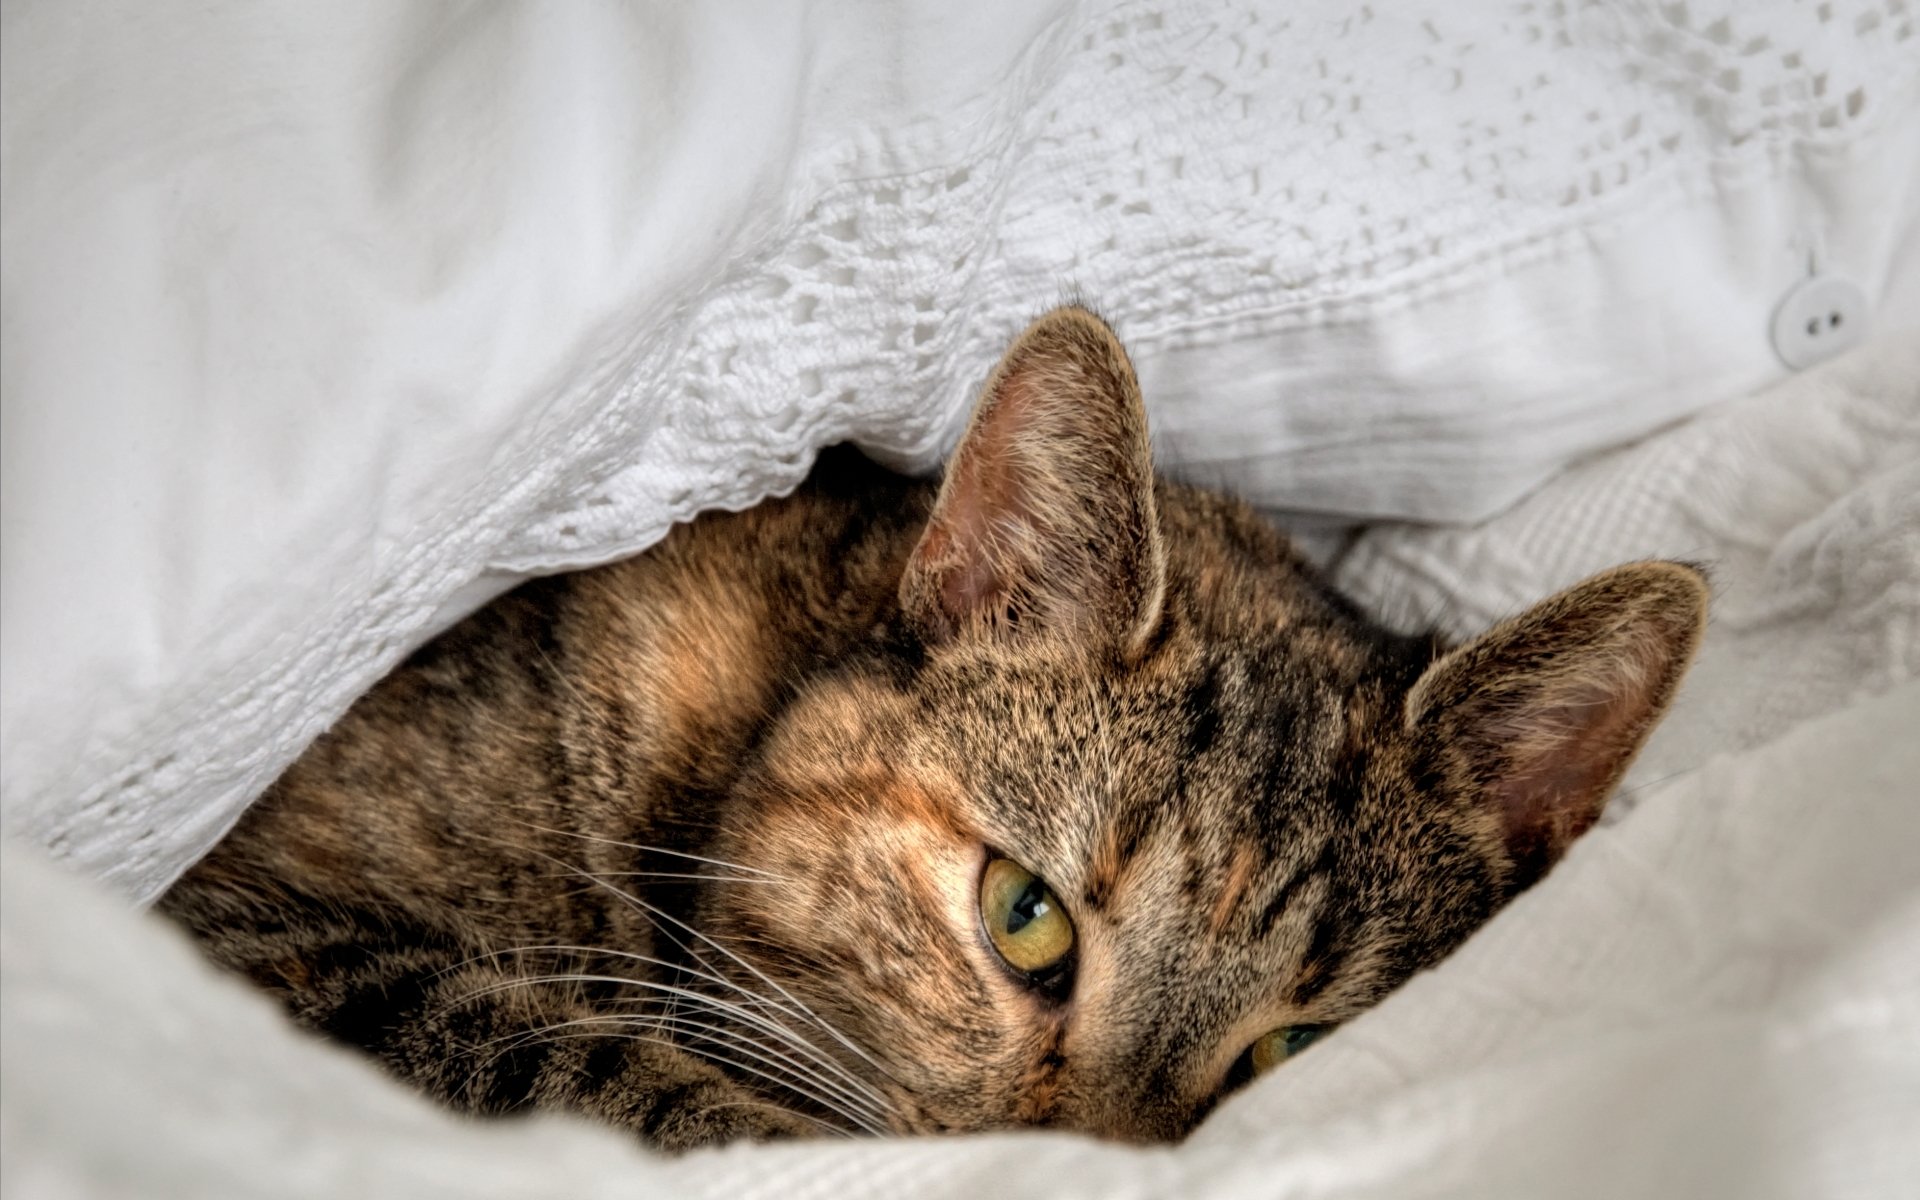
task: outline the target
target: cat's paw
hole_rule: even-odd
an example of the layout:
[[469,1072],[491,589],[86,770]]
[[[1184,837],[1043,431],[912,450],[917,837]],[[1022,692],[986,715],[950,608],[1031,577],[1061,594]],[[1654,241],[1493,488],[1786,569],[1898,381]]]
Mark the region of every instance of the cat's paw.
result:
[[654,1129],[649,1140],[662,1149],[675,1152],[739,1141],[760,1142],[830,1134],[835,1131],[822,1123],[762,1100],[748,1098],[736,1089],[726,1087],[713,1096],[690,1097]]

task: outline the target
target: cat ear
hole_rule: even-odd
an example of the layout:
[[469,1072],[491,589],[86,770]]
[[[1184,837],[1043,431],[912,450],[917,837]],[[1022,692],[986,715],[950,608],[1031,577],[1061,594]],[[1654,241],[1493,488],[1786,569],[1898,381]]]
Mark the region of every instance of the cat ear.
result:
[[899,588],[903,611],[925,639],[1028,636],[1041,631],[1094,639],[1129,655],[1141,646],[1159,622],[1164,588],[1164,562],[1145,414],[1134,371],[1119,341],[1105,323],[1085,309],[1066,306],[1039,318],[1016,340],[988,381],[944,478],[929,522],[907,565]]
[[1704,630],[1708,597],[1706,579],[1696,568],[1673,562],[1643,562],[1615,568],[1568,589],[1435,661],[1410,691],[1405,714],[1410,727],[1452,765],[1448,773],[1472,779],[1497,817],[1513,861],[1515,890],[1533,883],[1595,821],[1610,793],[1671,701]]

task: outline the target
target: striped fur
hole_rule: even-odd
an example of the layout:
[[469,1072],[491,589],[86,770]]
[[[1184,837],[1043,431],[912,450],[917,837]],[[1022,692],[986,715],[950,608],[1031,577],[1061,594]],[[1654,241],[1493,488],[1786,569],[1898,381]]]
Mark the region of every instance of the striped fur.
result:
[[[704,515],[635,560],[523,586],[414,655],[325,734],[162,903],[222,963],[250,976],[307,1025],[370,1051],[396,1073],[465,1111],[572,1110],[627,1128],[664,1148],[821,1132],[914,1132],[1052,1124],[1135,1140],[1177,1139],[1243,1078],[1247,1046],[1276,1026],[1344,1022],[1447,953],[1549,866],[1592,819],[1678,686],[1704,622],[1705,585],[1692,567],[1646,562],[1604,573],[1457,649],[1380,629],[1330,588],[1243,504],[1154,478],[1143,411],[1125,351],[1091,314],[1067,308],[1044,317],[1008,351],[941,486],[899,480],[845,451],[828,452],[802,491],[744,513]],[[976,891],[989,853],[1009,855],[1050,883],[1077,930],[1070,974],[1042,989],[1004,969],[981,930]]]

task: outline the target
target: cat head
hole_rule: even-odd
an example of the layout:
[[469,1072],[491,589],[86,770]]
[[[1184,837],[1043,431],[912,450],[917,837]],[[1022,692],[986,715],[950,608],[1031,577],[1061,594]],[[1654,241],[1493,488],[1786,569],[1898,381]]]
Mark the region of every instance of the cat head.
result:
[[1155,479],[1138,385],[1122,346],[1094,315],[1072,307],[1044,316],[1015,343],[988,383],[899,580],[897,612],[874,650],[812,684],[781,718],[737,794],[723,856],[780,878],[779,886],[718,888],[703,901],[702,924],[847,1040],[815,1039],[887,1098],[885,1121],[902,1132],[1055,1125],[1142,1141],[1180,1136],[1236,1085],[1360,1012],[1450,950],[1550,867],[1588,826],[1672,697],[1702,631],[1707,591],[1697,570],[1664,561],[1618,567],[1551,598],[1456,649],[1382,631],[1319,581],[1280,537],[1241,504]]

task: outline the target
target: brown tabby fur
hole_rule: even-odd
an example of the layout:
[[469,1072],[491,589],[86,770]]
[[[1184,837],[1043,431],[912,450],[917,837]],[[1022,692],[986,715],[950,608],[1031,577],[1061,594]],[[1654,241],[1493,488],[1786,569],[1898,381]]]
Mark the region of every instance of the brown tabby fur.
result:
[[[1673,695],[1704,623],[1705,586],[1692,567],[1648,562],[1605,572],[1455,650],[1380,630],[1320,581],[1281,536],[1235,500],[1154,479],[1134,373],[1112,333],[1085,310],[1062,309],[1037,321],[998,368],[939,491],[833,451],[798,494],[737,515],[704,515],[632,561],[525,585],[426,647],[361,700],[163,900],[218,959],[278,995],[300,1021],[373,1052],[394,1071],[457,1107],[490,1114],[538,1107],[588,1113],[669,1147],[827,1130],[914,1132],[1051,1124],[1136,1140],[1179,1138],[1246,1076],[1246,1048],[1266,1030],[1347,1020],[1447,953],[1546,868],[1589,823]],[[982,932],[976,889],[989,854],[1010,856],[1049,882],[1077,930],[1069,973],[1040,987],[1005,969]]]

